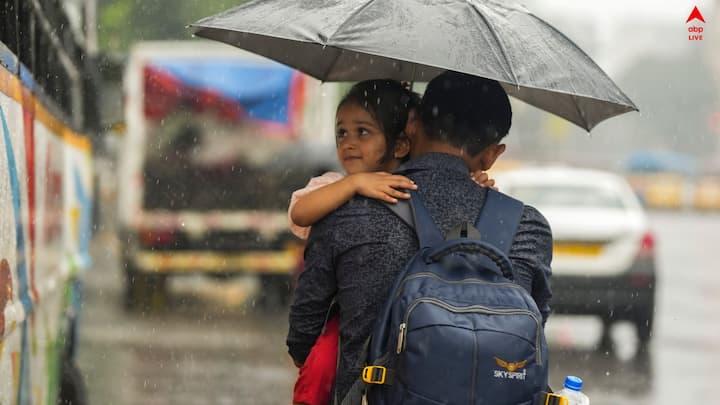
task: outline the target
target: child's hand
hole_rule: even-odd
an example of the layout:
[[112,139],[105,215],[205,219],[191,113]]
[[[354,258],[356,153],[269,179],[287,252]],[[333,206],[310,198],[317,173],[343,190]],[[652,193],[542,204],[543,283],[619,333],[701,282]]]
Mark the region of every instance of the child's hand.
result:
[[412,180],[404,176],[391,174],[386,172],[369,172],[367,173],[356,173],[347,177],[352,181],[357,194],[391,203],[396,203],[398,198],[405,199],[410,199],[410,194],[397,190],[399,189],[418,189]]
[[497,191],[499,189],[495,185],[495,180],[490,178],[488,174],[481,170],[473,172],[469,172],[471,177],[476,183],[482,187],[488,187],[493,189]]

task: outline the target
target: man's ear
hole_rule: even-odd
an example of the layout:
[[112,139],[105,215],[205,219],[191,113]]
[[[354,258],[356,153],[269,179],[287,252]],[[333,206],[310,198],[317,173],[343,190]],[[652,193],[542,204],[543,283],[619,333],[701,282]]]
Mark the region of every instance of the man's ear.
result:
[[412,151],[413,156],[419,152],[421,148],[424,139],[423,136],[422,124],[419,118],[419,116],[415,110],[411,110],[408,114],[408,119],[405,128],[404,133],[408,138],[410,150]]
[[410,141],[409,137],[402,132],[396,141],[394,149],[393,156],[396,159],[402,159],[406,157],[410,152]]
[[481,163],[481,169],[485,171],[490,169],[497,159],[506,149],[506,144],[492,144],[485,149],[481,154],[480,165]]

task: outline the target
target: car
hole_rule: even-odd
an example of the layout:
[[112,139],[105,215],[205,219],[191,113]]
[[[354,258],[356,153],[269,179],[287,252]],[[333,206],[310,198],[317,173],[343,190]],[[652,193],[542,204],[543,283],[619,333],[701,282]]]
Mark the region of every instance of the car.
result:
[[655,239],[642,206],[629,184],[622,176],[606,171],[567,167],[525,167],[494,174],[499,190],[538,209],[547,219],[553,232],[554,244],[552,267],[553,312],[560,314],[582,314],[599,316],[604,325],[601,345],[608,348],[611,343],[609,331],[613,321],[628,320],[635,324],[641,348],[651,341],[653,327],[656,284]]

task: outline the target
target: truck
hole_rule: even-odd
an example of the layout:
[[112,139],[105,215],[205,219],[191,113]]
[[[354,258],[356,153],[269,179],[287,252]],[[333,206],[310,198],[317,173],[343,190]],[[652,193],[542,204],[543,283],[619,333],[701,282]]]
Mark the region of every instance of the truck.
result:
[[124,93],[126,133],[118,154],[118,228],[125,279],[124,307],[131,310],[164,305],[167,299],[167,279],[187,274],[204,274],[221,279],[243,274],[251,274],[261,278],[260,302],[269,306],[288,302],[291,279],[302,262],[303,243],[289,232],[287,209],[292,191],[304,186],[311,177],[335,167],[333,127],[338,87],[321,83],[290,68],[226,45],[198,40],[140,42],[130,51],[124,75]]

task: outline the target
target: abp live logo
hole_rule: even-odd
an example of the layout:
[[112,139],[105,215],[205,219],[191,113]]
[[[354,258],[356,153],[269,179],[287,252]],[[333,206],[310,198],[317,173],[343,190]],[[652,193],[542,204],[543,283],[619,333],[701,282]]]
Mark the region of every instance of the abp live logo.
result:
[[[692,25],[688,27],[689,36],[688,34],[688,40],[693,41],[699,41],[703,40],[702,34],[704,30],[703,26],[699,25]],[[697,20],[705,24],[705,20],[697,7],[696,5],[686,20],[686,24],[696,20]]]

